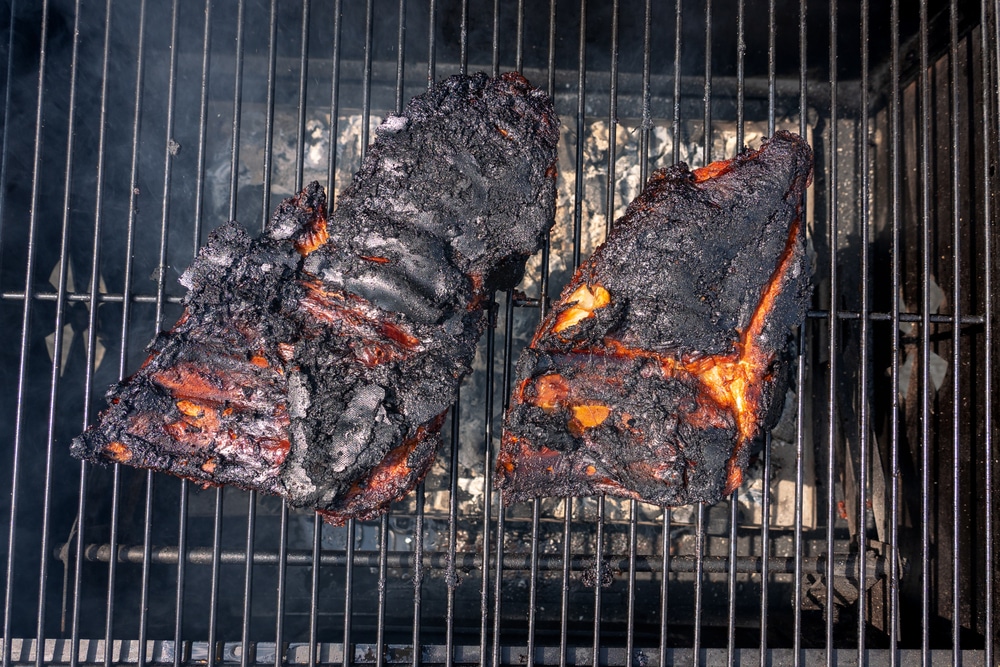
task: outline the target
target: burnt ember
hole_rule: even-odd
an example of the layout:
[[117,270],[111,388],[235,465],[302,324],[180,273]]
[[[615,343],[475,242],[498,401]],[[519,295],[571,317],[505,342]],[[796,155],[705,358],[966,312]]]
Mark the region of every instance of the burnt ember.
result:
[[715,501],[739,487],[754,441],[780,417],[788,366],[784,351],[792,327],[802,322],[811,290],[800,209],[812,172],[812,153],[807,143],[792,133],[778,132],[758,149],[690,172],[684,163],[655,172],[644,189],[615,224],[605,243],[579,268],[521,356],[497,465],[497,483],[507,504],[540,496],[614,495],[666,506]]
[[323,188],[316,182],[280,205],[261,237],[254,239],[235,221],[218,228],[180,281],[188,288],[184,313],[173,329],[152,341],[149,358],[134,375],[108,391],[109,405],[96,424],[72,442],[73,455],[94,462],[117,462],[167,472],[208,485],[227,484],[281,496],[295,507],[316,508],[330,523],[379,515],[423,478],[435,457],[444,416],[471,364],[476,343],[487,323],[483,308],[493,290],[512,287],[521,279],[527,257],[538,250],[553,220],[557,121],[550,98],[515,73],[492,79],[480,75],[452,77],[412,100],[401,114],[384,119],[356,177],[328,218]]

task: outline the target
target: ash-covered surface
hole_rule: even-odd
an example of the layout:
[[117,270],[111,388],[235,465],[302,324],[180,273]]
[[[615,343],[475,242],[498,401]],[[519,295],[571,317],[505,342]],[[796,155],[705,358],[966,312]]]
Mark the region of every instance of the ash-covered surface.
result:
[[692,172],[683,164],[655,172],[646,188],[615,225],[606,243],[578,270],[520,358],[497,469],[497,482],[507,503],[540,496],[617,495],[666,506],[715,501],[740,485],[754,439],[777,421],[785,401],[786,364],[783,353],[790,329],[802,321],[810,289],[800,204],[811,176],[812,154],[807,143],[791,133],[779,132],[758,150]]
[[435,457],[443,418],[467,372],[487,319],[483,308],[493,290],[513,287],[521,278],[527,257],[538,250],[554,216],[556,145],[559,125],[549,98],[515,73],[492,79],[482,75],[451,77],[384,120],[354,182],[340,196],[337,210],[328,220],[324,192],[317,182],[281,204],[260,239],[252,240],[236,222],[218,228],[183,278],[186,311],[172,331],[158,336],[142,369],[108,393],[110,408],[71,447],[75,456],[99,462],[115,461],[168,472],[206,484],[228,484],[282,496],[294,507],[318,508],[330,522],[376,516],[423,478]]

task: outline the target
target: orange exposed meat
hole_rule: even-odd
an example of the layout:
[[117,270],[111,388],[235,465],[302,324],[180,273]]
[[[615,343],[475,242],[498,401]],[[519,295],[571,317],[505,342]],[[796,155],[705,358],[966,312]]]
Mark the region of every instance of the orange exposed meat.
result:
[[810,290],[800,209],[811,174],[812,152],[796,135],[781,131],[759,148],[690,172],[684,164],[657,172],[587,263],[580,267],[518,361],[516,388],[506,418],[496,480],[507,503],[540,496],[610,494],[668,506],[714,501],[738,487],[754,443],[779,416],[787,365],[783,352],[791,329],[802,322]]

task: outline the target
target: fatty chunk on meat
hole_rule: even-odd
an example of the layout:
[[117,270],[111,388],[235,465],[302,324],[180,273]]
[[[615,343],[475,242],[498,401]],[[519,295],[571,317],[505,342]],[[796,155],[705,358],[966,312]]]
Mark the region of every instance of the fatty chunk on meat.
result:
[[715,501],[739,487],[753,444],[780,417],[788,363],[784,352],[791,329],[803,321],[810,291],[801,207],[812,173],[812,152],[806,142],[789,132],[778,132],[758,149],[691,171],[683,164],[657,171],[590,259],[581,265],[519,359],[510,407],[506,415],[496,475],[505,503],[543,496],[614,495],[666,506]]
[[227,484],[285,497],[293,507],[315,508],[331,523],[376,516],[422,480],[435,456],[444,417],[469,366],[487,318],[483,308],[493,290],[512,287],[521,279],[526,259],[539,248],[553,220],[557,121],[550,98],[513,72],[491,80],[484,74],[451,77],[411,101],[401,114],[388,116],[379,128],[360,169],[329,216],[322,187],[316,182],[279,206],[261,237],[254,239],[235,221],[217,229],[180,281],[188,288],[184,313],[174,328],[153,340],[148,359],[138,371],[108,392],[109,409],[70,446],[75,457],[98,462],[116,462],[167,472],[208,485]]

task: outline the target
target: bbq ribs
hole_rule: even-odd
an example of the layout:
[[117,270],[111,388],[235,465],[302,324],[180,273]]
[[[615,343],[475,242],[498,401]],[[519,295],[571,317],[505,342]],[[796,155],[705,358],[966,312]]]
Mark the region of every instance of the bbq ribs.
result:
[[260,238],[252,239],[235,221],[217,229],[180,281],[188,288],[183,315],[171,331],[159,335],[150,345],[148,359],[134,375],[108,391],[109,408],[71,447],[74,456],[95,462],[118,462],[170,473],[208,485],[228,484],[284,497],[294,507],[316,508],[331,524],[378,515],[421,480],[435,457],[443,419],[470,364],[477,341],[486,324],[485,306],[493,289],[513,287],[521,278],[527,257],[538,250],[554,216],[557,121],[550,98],[513,72],[491,80],[482,74],[452,77],[412,100],[401,114],[384,119],[355,179],[328,218],[324,190],[316,182],[280,205]]
[[497,465],[497,483],[507,504],[541,496],[615,495],[665,506],[715,501],[739,487],[754,441],[780,417],[788,364],[784,352],[791,328],[803,321],[810,291],[801,206],[812,172],[812,151],[804,140],[787,132],[778,132],[758,149],[690,172],[684,163],[655,172],[640,195],[614,225],[605,243],[578,269],[520,357]]

